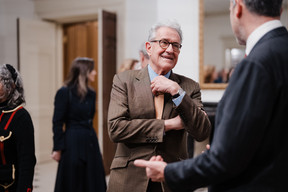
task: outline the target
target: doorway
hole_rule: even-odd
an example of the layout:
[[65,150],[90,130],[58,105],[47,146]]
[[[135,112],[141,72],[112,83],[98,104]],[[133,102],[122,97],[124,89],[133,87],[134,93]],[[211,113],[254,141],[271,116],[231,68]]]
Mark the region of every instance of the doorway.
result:
[[[88,57],[94,59],[94,68],[97,72],[96,76],[94,82],[90,83],[90,85],[98,94],[98,71],[97,71],[98,65],[98,21],[88,21],[85,22],[70,24],[63,25],[63,54],[64,52],[63,61],[63,78],[66,79],[70,69],[72,61],[77,57]],[[95,111],[95,115],[93,121],[93,126],[98,136],[98,113],[97,100],[96,102]]]
[[97,72],[97,81],[92,85],[97,93],[96,112],[93,124],[98,135],[100,147],[102,151],[104,166],[107,175],[110,173],[110,166],[114,156],[116,148],[116,144],[112,143],[108,135],[107,124],[107,114],[113,77],[116,72],[116,14],[99,10],[98,17],[90,21],[84,21],[80,23],[67,24],[38,20],[34,20],[19,18],[17,21],[18,55],[18,68],[21,72],[24,83],[26,95],[26,108],[30,111],[33,121],[35,129],[35,151],[38,162],[44,162],[50,160],[51,149],[53,145],[52,140],[52,126],[53,102],[56,91],[61,87],[70,67],[72,60],[78,56],[92,57],[95,61],[95,68]]
[[67,77],[72,61],[77,57],[89,57],[94,59],[95,63],[95,68],[97,72],[96,81],[90,85],[95,89],[97,95],[96,100],[95,116],[93,121],[93,125],[99,139],[99,142],[102,142],[103,162],[106,175],[110,174],[110,168],[116,149],[116,144],[111,141],[108,135],[107,119],[108,109],[110,98],[110,94],[112,87],[113,76],[115,75],[116,71],[116,14],[104,11],[102,11],[98,20],[63,25],[63,78]]

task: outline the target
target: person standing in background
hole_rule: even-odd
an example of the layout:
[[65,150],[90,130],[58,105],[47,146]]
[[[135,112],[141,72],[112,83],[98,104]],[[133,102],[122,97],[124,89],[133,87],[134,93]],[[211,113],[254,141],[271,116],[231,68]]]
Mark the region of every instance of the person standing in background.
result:
[[172,191],[192,191],[200,187],[209,186],[209,192],[278,192],[287,191],[288,155],[287,151],[288,145],[288,128],[287,124],[288,104],[288,30],[280,23],[280,17],[282,10],[282,0],[230,0],[230,19],[233,32],[239,44],[246,45],[246,57],[236,66],[223,96],[217,107],[215,129],[210,149],[195,158],[175,163],[168,164],[159,156],[152,157],[150,161],[136,160],[135,165],[146,168],[146,175],[154,181],[163,182],[164,180]]
[[19,73],[11,64],[4,64],[0,66],[0,107],[1,111],[0,120],[0,192],[32,192],[33,188],[33,184],[34,170],[36,162],[35,152],[34,131],[34,126],[30,114],[23,106],[25,103],[23,83]]
[[122,63],[119,70],[118,69],[118,73],[128,70],[133,70],[141,68],[139,66],[139,61],[135,59],[127,58],[129,59],[125,59]]
[[96,73],[93,59],[84,57],[78,57],[73,61],[69,75],[64,84],[56,93],[54,105],[53,126],[53,139],[54,143],[52,155],[53,159],[59,162],[55,187],[55,192],[106,192],[106,183],[102,157],[99,147],[97,136],[92,124],[95,111],[96,94],[94,90],[88,86],[88,81],[94,81]]
[[191,79],[175,73],[172,70],[177,63],[182,45],[182,30],[177,22],[169,22],[158,23],[151,28],[146,46],[147,52],[150,57],[149,65],[139,70],[129,70],[115,75],[113,81],[111,96],[108,112],[108,133],[111,140],[117,144],[117,149],[111,165],[110,177],[108,187],[108,192],[169,192],[169,190],[164,182],[160,184],[147,179],[144,169],[136,167],[133,163],[135,159],[144,158],[148,160],[154,155],[162,155],[165,161],[172,162],[183,160],[188,158],[187,140],[188,133],[194,139],[198,141],[202,141],[209,137],[211,128],[208,116],[205,114],[201,100],[201,94],[199,84]]
[[142,43],[140,48],[139,51],[139,59],[140,57],[141,68],[145,68],[148,64],[149,62],[149,58],[150,58],[146,50],[146,43],[144,43],[146,42]]

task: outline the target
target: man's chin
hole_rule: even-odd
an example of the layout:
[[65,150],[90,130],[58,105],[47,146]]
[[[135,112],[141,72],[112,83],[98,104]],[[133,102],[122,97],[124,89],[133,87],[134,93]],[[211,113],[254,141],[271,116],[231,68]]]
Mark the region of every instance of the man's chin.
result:
[[170,66],[172,65],[172,67],[175,63],[174,60],[162,58],[162,61],[163,65],[167,66],[165,65]]
[[161,62],[161,67],[163,70],[164,68],[166,72],[167,70],[167,72],[174,68],[175,64],[174,62],[164,62],[162,64]]

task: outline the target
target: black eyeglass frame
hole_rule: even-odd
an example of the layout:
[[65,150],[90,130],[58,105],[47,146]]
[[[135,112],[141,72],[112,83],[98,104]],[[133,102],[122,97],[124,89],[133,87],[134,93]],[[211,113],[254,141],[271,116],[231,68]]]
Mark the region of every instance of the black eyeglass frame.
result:
[[[160,47],[164,49],[167,49],[170,45],[171,43],[172,45],[172,47],[174,51],[180,51],[180,50],[182,47],[182,45],[176,42],[170,42],[165,39],[160,39],[162,40],[152,40],[149,42],[158,42]],[[161,42],[163,42],[167,43],[168,46],[164,47],[166,46],[163,47],[163,44],[161,47]]]

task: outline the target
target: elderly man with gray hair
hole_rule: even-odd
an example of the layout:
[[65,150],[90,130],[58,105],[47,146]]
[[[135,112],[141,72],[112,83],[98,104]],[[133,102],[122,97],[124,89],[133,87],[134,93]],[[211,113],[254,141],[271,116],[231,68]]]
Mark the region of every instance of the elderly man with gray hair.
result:
[[148,65],[140,70],[131,70],[115,75],[114,77],[108,114],[108,132],[110,137],[113,142],[117,143],[117,149],[111,167],[110,178],[108,186],[108,192],[168,192],[170,191],[164,182],[161,183],[153,182],[146,177],[145,169],[134,166],[134,160],[141,158],[148,160],[155,155],[161,155],[166,162],[175,162],[188,158],[187,143],[187,136],[189,135],[198,141],[202,141],[209,137],[211,126],[208,118],[203,109],[199,84],[193,80],[173,72],[172,70],[177,63],[182,45],[182,32],[178,23],[174,22],[167,22],[165,23],[158,23],[151,28],[148,40],[145,44],[147,52],[150,58]]

